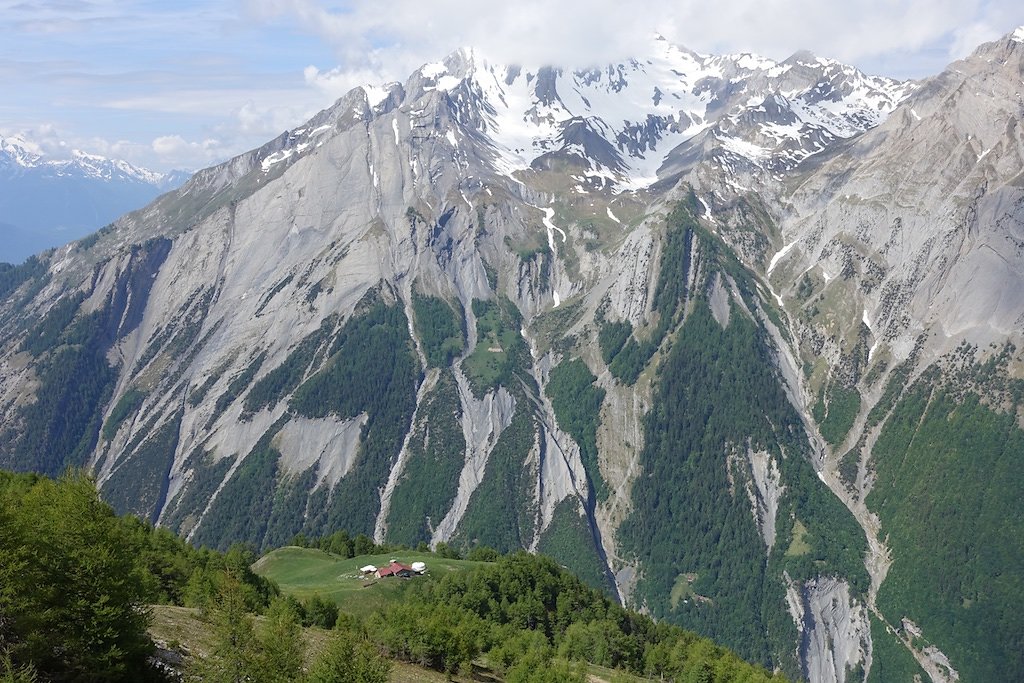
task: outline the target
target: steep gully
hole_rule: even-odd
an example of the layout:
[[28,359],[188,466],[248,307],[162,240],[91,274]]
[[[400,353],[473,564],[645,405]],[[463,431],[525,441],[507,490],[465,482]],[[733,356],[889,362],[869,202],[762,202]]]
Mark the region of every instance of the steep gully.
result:
[[[863,474],[858,477],[858,493],[851,493],[839,478],[838,458],[829,457],[829,451],[811,415],[811,400],[802,378],[793,348],[771,321],[765,321],[779,354],[778,362],[790,400],[797,407],[813,450],[812,464],[818,477],[848,509],[864,532],[868,547],[865,563],[871,582],[867,595],[867,609],[883,623],[888,632],[899,639],[934,683],[952,683],[959,680],[959,675],[942,652],[933,647],[921,652],[893,626],[877,606],[877,596],[892,564],[891,551],[882,537],[882,525],[877,515],[869,510],[865,502],[867,492]],[[864,416],[871,406],[865,406],[851,432],[859,433],[864,427]],[[777,261],[792,247],[792,243],[786,245],[774,256],[768,269],[769,274]],[[777,302],[783,302],[766,277],[763,282]],[[867,451],[878,437],[879,426],[869,436]],[[795,329],[788,311],[780,305],[790,329]],[[841,667],[833,668],[836,679],[843,682]],[[823,673],[819,662],[817,668],[813,662],[808,662],[809,668],[816,668],[818,675]],[[865,665],[865,673],[869,673],[871,661],[869,653]]]

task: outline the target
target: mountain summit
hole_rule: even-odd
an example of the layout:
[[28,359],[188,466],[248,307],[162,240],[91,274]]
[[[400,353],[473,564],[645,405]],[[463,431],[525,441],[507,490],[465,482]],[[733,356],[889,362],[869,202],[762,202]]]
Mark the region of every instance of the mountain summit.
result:
[[752,659],[815,682],[1022,679],[1023,468],[1024,204],[1020,94],[1024,49],[1014,33],[921,82],[902,84],[801,52],[780,63],[749,55],[705,56],[656,40],[650,55],[584,72],[495,65],[471,48],[420,68],[403,84],[355,89],[304,125],[224,164],[198,172],[189,182],[89,238],[0,273],[0,465],[50,472],[81,464],[95,472],[107,500],[209,546],[278,546],[294,536],[346,530],[401,544],[441,543],[546,552],[628,604],[715,637]]

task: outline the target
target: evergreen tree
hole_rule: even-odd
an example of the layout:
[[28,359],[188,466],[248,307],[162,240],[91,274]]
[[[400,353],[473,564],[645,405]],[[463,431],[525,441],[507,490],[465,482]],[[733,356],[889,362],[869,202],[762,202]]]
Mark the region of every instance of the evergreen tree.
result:
[[186,680],[204,683],[242,683],[246,681],[262,680],[259,664],[260,647],[255,634],[252,616],[248,612],[244,593],[240,580],[232,573],[228,573],[221,581],[220,591],[209,612],[214,642],[212,650],[203,657],[194,658],[186,676]]
[[20,666],[16,666],[8,653],[4,653],[0,658],[0,683],[37,683],[38,679],[35,669],[31,664]]
[[304,602],[303,606],[305,611],[306,617],[304,621],[304,625],[311,626],[318,626],[325,629],[332,629],[337,622],[339,611],[337,604],[322,597],[318,594],[315,594]]
[[26,476],[0,475],[0,650],[6,650],[14,670],[25,672],[30,664],[45,679],[85,681],[143,681],[152,675],[146,660],[152,646],[145,631],[149,622],[143,573],[136,560],[139,549],[124,532],[120,521],[99,498],[92,481],[83,475],[67,474],[58,482]]
[[269,607],[259,630],[258,637],[261,653],[260,660],[262,673],[261,680],[271,683],[288,683],[299,679],[302,671],[304,649],[299,614],[293,603],[285,599],[277,598]]
[[312,666],[307,678],[307,683],[387,683],[391,669],[391,662],[383,658],[370,643],[356,640],[352,633],[342,630],[335,632],[326,650]]

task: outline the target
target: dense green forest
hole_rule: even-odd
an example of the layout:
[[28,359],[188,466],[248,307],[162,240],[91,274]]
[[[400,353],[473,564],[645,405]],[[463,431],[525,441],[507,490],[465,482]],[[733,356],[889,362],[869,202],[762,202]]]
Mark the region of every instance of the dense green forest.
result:
[[963,680],[1024,680],[1024,585],[1020,570],[1024,565],[1024,522],[1020,515],[1020,493],[1024,488],[1024,435],[1013,411],[1001,414],[985,404],[978,395],[946,381],[935,371],[923,374],[896,402],[873,449],[877,480],[867,504],[879,514],[893,550],[893,564],[878,596],[879,607],[887,614],[907,615],[955,662]]
[[446,301],[438,298],[413,294],[413,306],[417,335],[421,341],[428,364],[432,367],[447,367],[464,350],[463,316],[455,311]]
[[529,371],[531,361],[528,348],[520,333],[522,322],[519,312],[508,298],[502,297],[495,301],[473,300],[472,307],[477,319],[478,342],[472,353],[461,364],[478,399],[490,390],[503,386],[515,400],[515,413],[509,426],[504,429],[489,455],[481,483],[473,492],[453,542],[464,546],[487,545],[504,552],[530,546],[537,526],[537,511],[534,502],[534,488],[536,480],[536,464],[530,462],[530,451],[536,441],[539,430],[538,418],[530,407],[540,391]]
[[[760,322],[734,303],[725,326],[714,318],[705,294],[717,272],[733,278],[749,309],[756,309],[754,285],[719,240],[695,226],[682,206],[668,222],[670,243],[692,245],[702,262],[703,280],[695,283],[694,292],[685,292],[686,273],[666,264],[658,284],[680,301],[692,299],[692,309],[675,331],[670,327],[664,331],[667,348],[657,369],[653,407],[644,420],[644,447],[639,458],[644,473],[633,485],[634,509],[618,531],[622,547],[638,558],[646,570],[637,587],[639,597],[657,616],[707,634],[753,660],[780,667],[794,677],[800,673],[795,656],[778,658],[797,637],[785,604],[783,569],[796,581],[829,574],[848,578],[855,592],[865,591],[869,581],[862,560],[867,546],[861,530],[844,506],[819,484],[807,456],[806,435],[775,368],[772,346]],[[776,517],[776,534],[771,555],[752,516],[745,487],[752,484],[747,451],[767,452],[778,464],[785,487]],[[629,341],[611,361],[612,365],[629,347]],[[667,316],[679,315],[673,308],[664,309]]]
[[860,409],[861,403],[861,396],[855,388],[847,388],[837,384],[833,384],[823,391],[812,409],[812,413],[825,440],[834,447],[841,444],[852,427]]
[[888,632],[885,626],[873,613],[870,617],[870,623],[872,643],[872,664],[867,683],[914,683],[925,680],[927,675],[919,666],[913,656],[905,646],[897,640],[896,636]]
[[681,202],[669,215],[661,257],[661,267],[653,298],[654,324],[642,340],[632,334],[632,327],[628,321],[608,324],[599,332],[599,343],[604,359],[613,375],[622,382],[633,385],[663,341],[667,333],[677,325],[682,316],[686,297],[686,279],[690,271],[693,242],[699,227],[694,217],[696,213],[696,198],[691,190],[686,201]]
[[477,344],[471,354],[463,361],[462,366],[477,397],[482,397],[488,390],[503,386],[511,390],[516,383],[512,380],[517,374],[529,376],[524,370],[530,364],[529,351],[520,334],[522,320],[519,311],[509,299],[502,297],[495,301],[474,299],[472,303],[472,310],[477,319]]
[[524,391],[521,387],[512,392],[516,399],[517,409],[511,423],[501,434],[489,456],[481,483],[473,492],[453,542],[464,546],[487,545],[505,552],[529,546],[536,528],[537,511],[534,502],[535,465],[531,466],[527,461],[537,433],[536,416],[532,413],[517,408],[528,404]]
[[545,391],[551,399],[553,409],[560,428],[570,434],[580,447],[580,456],[590,482],[599,500],[605,500],[609,492],[608,487],[599,469],[596,436],[600,420],[600,410],[606,391],[594,385],[596,378],[581,358],[562,362],[552,369]]
[[[0,428],[0,465],[14,469],[29,469],[55,476],[66,467],[83,465],[99,439],[103,413],[113,393],[117,372],[108,362],[107,354],[113,343],[138,326],[152,285],[153,276],[169,252],[170,240],[156,238],[132,247],[130,263],[119,277],[106,301],[89,313],[81,311],[84,294],[70,294],[59,300],[29,329],[20,349],[35,357],[38,388],[35,401],[20,406]],[[25,264],[0,271],[0,292],[5,287],[14,288],[28,280],[40,278],[37,259],[29,259]]]
[[[118,517],[99,497],[91,479],[71,473],[56,481],[30,474],[0,474],[0,680],[21,683],[36,681],[164,681],[168,673],[152,663],[153,645],[147,633],[152,603],[200,607],[213,643],[208,652],[189,656],[181,673],[186,681],[283,681],[384,683],[388,678],[391,657],[452,674],[483,664],[495,675],[508,682],[585,681],[587,662],[646,676],[683,681],[748,682],[782,680],[698,636],[626,610],[546,558],[519,552],[501,558],[495,551],[477,547],[470,556],[481,562],[475,569],[449,573],[408,586],[401,599],[369,614],[340,617],[338,607],[316,596],[303,601],[282,594],[274,584],[252,572],[253,555],[237,545],[225,554],[195,549],[165,529],[157,529],[133,516]],[[338,532],[316,539],[300,536],[294,541],[346,556],[390,551],[363,537]],[[323,652],[310,661],[300,631],[304,625],[332,630]]]
[[432,528],[440,522],[451,507],[457,493],[459,477],[463,466],[466,443],[461,424],[461,406],[455,379],[451,371],[447,369],[440,374],[436,384],[420,407],[408,446],[408,455],[400,481],[393,491],[387,524],[388,540],[412,545],[430,540]]
[[46,271],[45,266],[38,256],[33,255],[20,264],[0,263],[0,297],[6,297],[26,282],[32,279],[45,277]]
[[588,662],[645,676],[680,681],[766,681],[783,679],[743,662],[733,654],[703,638],[676,627],[654,623],[650,618],[620,607],[601,592],[591,588],[547,558],[519,551],[468,571],[447,574],[436,580],[416,585],[403,602],[367,619],[369,635],[390,655],[454,673],[482,654],[506,681],[585,681],[585,670],[572,662]]
[[588,585],[606,592],[614,591],[614,582],[607,568],[607,559],[602,555],[592,530],[591,523],[577,498],[568,496],[556,506],[551,520],[541,535],[537,547],[538,552],[554,558],[575,574]]

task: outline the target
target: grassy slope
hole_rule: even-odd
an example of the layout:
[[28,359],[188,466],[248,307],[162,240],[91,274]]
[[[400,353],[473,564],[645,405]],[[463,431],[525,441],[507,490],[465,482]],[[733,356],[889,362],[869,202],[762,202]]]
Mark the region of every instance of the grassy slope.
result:
[[[201,619],[198,609],[160,605],[152,606],[153,620],[149,633],[156,640],[183,647],[190,652],[206,653],[212,646],[212,638],[209,624]],[[447,680],[443,673],[427,669],[404,662],[392,661],[391,683],[439,683]],[[319,628],[303,628],[303,634],[307,651],[306,660],[308,665],[321,653],[328,643],[330,636],[329,632]],[[455,676],[453,680],[458,682],[476,680],[470,677]],[[262,618],[257,617],[257,622]]]
[[[256,573],[274,580],[285,593],[303,599],[316,594],[335,601],[342,611],[359,616],[365,616],[399,598],[412,581],[429,580],[430,576],[473,567],[481,563],[463,560],[443,559],[432,554],[413,551],[399,551],[384,555],[363,556],[347,559],[318,550],[296,547],[285,547],[269,553],[258,561],[253,568]],[[428,577],[412,579],[386,578],[380,580],[363,578],[358,569],[369,564],[380,566],[387,564],[391,558],[406,564],[422,560],[427,566]]]

